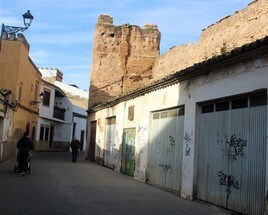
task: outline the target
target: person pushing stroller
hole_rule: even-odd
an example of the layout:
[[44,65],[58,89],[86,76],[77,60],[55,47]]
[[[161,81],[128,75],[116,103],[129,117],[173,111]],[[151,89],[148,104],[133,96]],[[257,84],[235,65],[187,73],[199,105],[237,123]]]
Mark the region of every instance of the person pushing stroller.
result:
[[25,172],[27,171],[28,165],[28,159],[33,146],[32,142],[29,137],[27,133],[25,131],[22,138],[20,138],[17,144],[19,160],[18,167],[20,171],[22,176],[25,176]]

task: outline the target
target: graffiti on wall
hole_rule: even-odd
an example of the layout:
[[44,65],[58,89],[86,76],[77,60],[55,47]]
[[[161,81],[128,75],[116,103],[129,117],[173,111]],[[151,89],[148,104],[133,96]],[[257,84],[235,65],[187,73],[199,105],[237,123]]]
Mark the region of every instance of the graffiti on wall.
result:
[[169,145],[171,146],[172,150],[175,148],[175,140],[173,136],[169,135]]
[[227,198],[228,200],[229,198],[230,193],[231,195],[231,189],[232,187],[236,189],[240,189],[239,186],[238,182],[233,175],[229,175],[224,173],[221,171],[218,172],[218,176],[220,179],[220,185],[226,186]]
[[159,164],[158,166],[164,167],[162,168],[165,170],[171,169],[171,166],[169,165],[165,165]]
[[[171,135],[169,135],[168,138],[169,139],[168,143],[169,143],[167,147],[165,152],[167,157],[173,158],[172,157],[174,156],[170,154],[173,152],[174,152],[175,146],[175,138]],[[167,170],[171,169],[171,165],[169,164],[158,164],[159,167],[160,165],[163,169],[163,170],[165,173],[166,175]],[[160,142],[158,142],[158,150],[160,150]]]
[[231,135],[231,136],[229,139],[226,134],[225,136],[225,140],[220,136],[218,132],[217,131],[218,138],[219,138],[217,142],[219,143],[223,143],[225,144],[225,148],[223,150],[224,156],[227,156],[231,161],[232,162],[235,160],[237,160],[237,157],[242,157],[245,155],[244,152],[244,147],[248,146],[247,145],[247,140],[244,140],[240,138],[237,138],[235,134]]
[[146,142],[146,138],[145,138],[147,134],[147,130],[148,130],[147,126],[143,126],[139,125],[137,131],[137,146],[144,146]]
[[193,138],[192,140],[193,132],[190,133],[192,134],[190,134],[186,132],[185,131],[184,139],[183,137],[185,144],[185,156],[190,156],[190,153],[191,149],[190,144],[193,143]]

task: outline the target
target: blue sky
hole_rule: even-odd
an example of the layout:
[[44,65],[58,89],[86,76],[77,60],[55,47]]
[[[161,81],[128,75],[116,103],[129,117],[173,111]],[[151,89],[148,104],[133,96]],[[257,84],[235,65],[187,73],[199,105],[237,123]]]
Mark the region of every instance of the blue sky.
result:
[[197,42],[203,29],[222,18],[246,7],[246,5],[254,0],[171,0],[164,1],[160,0],[91,0],[0,0],[0,12],[1,22],[6,25],[19,26],[23,26],[22,15],[29,9],[34,17],[33,22],[29,29],[24,34],[31,46],[30,55],[37,67],[59,68],[64,74],[62,82],[77,85],[80,89],[88,90],[91,64],[93,39],[94,28],[99,14],[108,14],[113,17],[115,25],[121,25],[127,23],[135,25],[142,26],[147,23],[152,23],[157,24],[161,34],[161,54],[165,53],[170,47],[182,44],[187,44],[190,42]]

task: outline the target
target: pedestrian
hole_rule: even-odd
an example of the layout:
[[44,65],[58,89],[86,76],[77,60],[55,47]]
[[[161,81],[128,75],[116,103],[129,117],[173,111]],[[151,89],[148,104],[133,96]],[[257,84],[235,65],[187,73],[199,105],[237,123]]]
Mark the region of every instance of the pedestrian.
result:
[[28,166],[28,162],[29,156],[33,147],[32,141],[30,139],[27,133],[25,132],[24,131],[23,137],[20,138],[17,143],[18,153],[19,153],[18,156],[19,160],[18,167],[20,171],[22,176],[25,176],[25,172],[27,171]]
[[80,141],[78,140],[77,139],[75,135],[74,135],[73,139],[70,144],[71,150],[72,148],[72,162],[76,162],[77,157],[79,148],[80,148]]

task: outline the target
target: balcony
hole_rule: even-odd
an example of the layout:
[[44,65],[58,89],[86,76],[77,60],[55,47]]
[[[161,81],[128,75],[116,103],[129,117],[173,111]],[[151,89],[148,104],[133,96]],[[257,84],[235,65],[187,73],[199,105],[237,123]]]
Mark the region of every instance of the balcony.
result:
[[59,106],[54,106],[54,108],[53,117],[58,119],[63,120],[65,119],[65,115],[66,109],[58,107]]

